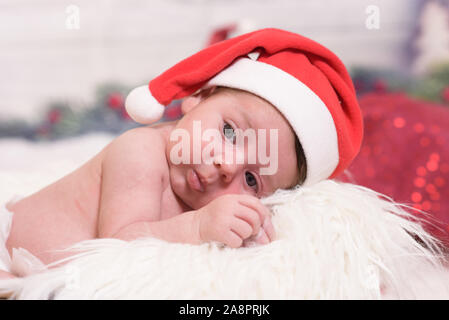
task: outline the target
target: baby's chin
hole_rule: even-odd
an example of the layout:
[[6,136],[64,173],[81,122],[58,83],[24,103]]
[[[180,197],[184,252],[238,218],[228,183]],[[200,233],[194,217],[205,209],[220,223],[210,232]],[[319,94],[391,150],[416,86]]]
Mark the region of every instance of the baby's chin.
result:
[[197,199],[197,197],[193,198],[188,195],[181,193],[177,194],[175,193],[182,202],[188,207],[192,210],[197,210],[201,208],[207,204],[208,202],[209,201],[205,201],[205,198]]
[[177,181],[171,177],[170,176],[171,184],[171,188],[176,197],[178,198],[186,208],[192,210],[196,210],[202,207],[201,202],[203,202],[198,199],[195,199],[189,192],[187,185],[182,181]]

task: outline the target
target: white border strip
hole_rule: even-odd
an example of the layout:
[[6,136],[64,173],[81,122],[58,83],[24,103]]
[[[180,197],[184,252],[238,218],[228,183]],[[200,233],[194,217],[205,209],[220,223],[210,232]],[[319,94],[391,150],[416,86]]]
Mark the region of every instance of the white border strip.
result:
[[307,163],[307,175],[304,185],[310,185],[328,178],[333,172],[337,166],[339,161],[338,142],[336,129],[332,116],[324,103],[315,93],[299,80],[286,72],[269,64],[245,58],[241,58],[209,81],[205,86],[222,86],[244,90],[260,96],[276,106],[281,113],[286,117],[295,131],[304,150]]

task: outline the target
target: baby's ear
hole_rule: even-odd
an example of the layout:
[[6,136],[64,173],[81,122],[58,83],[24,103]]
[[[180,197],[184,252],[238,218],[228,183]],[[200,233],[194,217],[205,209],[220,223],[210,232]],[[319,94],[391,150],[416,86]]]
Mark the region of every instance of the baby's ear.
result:
[[198,105],[201,101],[202,100],[200,96],[190,96],[188,97],[183,99],[181,106],[181,110],[183,115],[187,114],[189,112]]
[[181,106],[181,110],[183,115],[184,115],[190,111],[198,105],[201,101],[205,99],[212,94],[216,87],[212,87],[200,91],[200,92],[194,95],[188,97],[183,99]]

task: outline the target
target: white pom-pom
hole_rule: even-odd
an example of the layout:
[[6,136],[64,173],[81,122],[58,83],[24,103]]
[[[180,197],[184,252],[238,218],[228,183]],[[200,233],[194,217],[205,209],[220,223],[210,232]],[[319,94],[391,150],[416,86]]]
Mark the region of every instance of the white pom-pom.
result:
[[133,120],[139,123],[146,124],[154,123],[162,118],[165,107],[159,103],[152,95],[147,84],[136,88],[131,91],[128,95],[125,102],[126,111]]

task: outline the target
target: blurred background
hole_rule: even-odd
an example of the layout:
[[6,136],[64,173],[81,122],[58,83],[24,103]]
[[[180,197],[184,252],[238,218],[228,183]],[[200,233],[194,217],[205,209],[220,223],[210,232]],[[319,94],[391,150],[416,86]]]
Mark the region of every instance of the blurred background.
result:
[[[6,188],[17,180],[11,174],[21,175],[22,182],[35,168],[30,169],[30,164],[54,168],[63,157],[84,161],[121,132],[137,126],[127,115],[123,105],[127,93],[134,87],[144,84],[180,60],[211,44],[239,34],[265,27],[281,28],[307,36],[325,45],[337,54],[349,69],[354,82],[365,119],[365,138],[360,154],[340,180],[364,185],[429,214],[421,214],[429,223],[429,229],[440,238],[449,241],[449,0],[281,0],[128,0],[69,1],[53,0],[0,0],[0,171]],[[175,101],[166,111],[164,121],[179,118],[179,101]]]
[[264,27],[278,27],[302,34],[321,42],[332,50],[354,71],[358,68],[408,75],[425,73],[432,63],[449,57],[448,11],[446,2],[418,0],[396,0],[392,1],[354,0],[331,1],[325,0],[227,0],[133,0],[124,2],[116,0],[79,1],[41,0],[1,0],[0,8],[0,119],[20,119],[37,122],[52,101],[70,104],[76,111],[92,107],[96,102],[97,89],[107,84],[117,84],[129,87],[143,84],[180,60],[204,47],[215,30],[237,23],[239,28],[233,35]]

